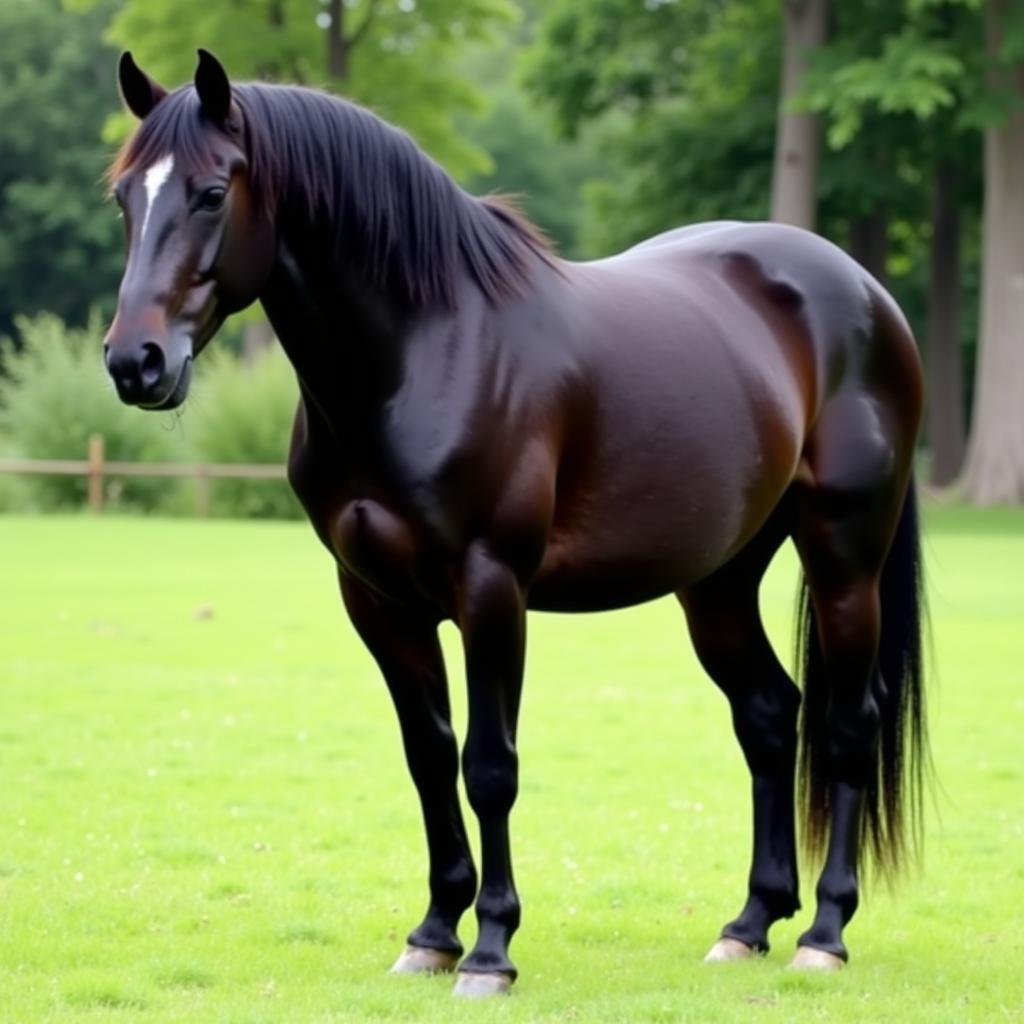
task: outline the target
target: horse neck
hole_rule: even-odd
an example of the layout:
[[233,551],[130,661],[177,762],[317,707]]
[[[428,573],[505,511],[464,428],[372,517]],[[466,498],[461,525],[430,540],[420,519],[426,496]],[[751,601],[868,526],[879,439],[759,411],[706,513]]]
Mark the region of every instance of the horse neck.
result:
[[297,374],[304,396],[339,433],[347,421],[365,419],[379,411],[400,382],[406,345],[414,319],[410,310],[380,289],[368,286],[353,270],[321,256],[312,240],[293,237],[280,241],[273,271],[260,300],[275,332]]

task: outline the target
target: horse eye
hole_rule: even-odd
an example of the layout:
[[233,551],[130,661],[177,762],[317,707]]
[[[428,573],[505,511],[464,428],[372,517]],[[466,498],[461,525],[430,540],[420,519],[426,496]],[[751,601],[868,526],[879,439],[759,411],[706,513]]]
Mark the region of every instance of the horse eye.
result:
[[215,187],[206,190],[201,194],[198,205],[200,209],[208,211],[214,211],[218,210],[222,207],[227,194],[226,189],[219,187]]

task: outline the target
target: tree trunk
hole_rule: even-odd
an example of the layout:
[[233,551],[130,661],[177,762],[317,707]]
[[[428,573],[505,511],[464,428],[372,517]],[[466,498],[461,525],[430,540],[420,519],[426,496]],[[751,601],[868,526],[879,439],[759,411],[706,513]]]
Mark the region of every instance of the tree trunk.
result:
[[960,260],[961,256],[960,216],[956,193],[956,171],[951,161],[941,161],[936,169],[934,182],[926,360],[928,407],[928,433],[931,455],[930,482],[937,486],[948,486],[959,476],[962,466],[965,440],[962,353],[960,328],[961,308]]
[[329,75],[340,82],[346,81],[348,74],[348,50],[347,41],[344,34],[344,5],[343,0],[329,0],[327,11],[330,17],[330,23],[326,28],[327,40],[327,63]]
[[1024,503],[1024,187],[1024,112],[1019,105],[1024,99],[1024,62],[1007,69],[996,65],[1014,0],[990,0],[987,6],[987,46],[994,85],[1014,92],[1018,105],[1002,123],[988,129],[985,136],[985,188],[983,226],[983,278],[978,370],[975,383],[974,413],[964,482],[967,495],[974,504]]
[[802,89],[809,53],[823,45],[826,39],[827,19],[827,0],[783,0],[784,33],[782,74],[774,160],[771,208],[771,219],[811,229],[815,227],[821,128],[819,115],[791,111],[792,100]]
[[[269,0],[267,11],[267,23],[272,32],[280,32],[284,27],[284,11],[282,5],[282,0]],[[257,65],[257,77],[273,80],[281,76],[281,68],[276,60],[268,60]]]
[[889,242],[889,213],[884,207],[878,207],[870,214],[858,217],[853,220],[850,227],[849,251],[853,257],[884,286],[888,285],[886,267]]

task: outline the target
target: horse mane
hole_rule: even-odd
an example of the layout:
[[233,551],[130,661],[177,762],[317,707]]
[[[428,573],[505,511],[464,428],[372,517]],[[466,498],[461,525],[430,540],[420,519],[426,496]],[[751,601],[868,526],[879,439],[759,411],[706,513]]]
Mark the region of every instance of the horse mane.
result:
[[[307,224],[325,232],[332,254],[361,267],[371,283],[395,290],[417,305],[439,303],[453,309],[459,272],[468,271],[489,302],[496,305],[524,294],[530,283],[535,256],[550,264],[554,259],[545,236],[504,196],[473,197],[464,190],[407,135],[366,109],[326,93],[302,87],[247,83],[233,85],[233,96],[245,121],[250,186],[260,210],[284,223],[299,214]],[[191,167],[209,167],[208,133],[213,129],[202,116],[194,87],[184,85],[158,103],[118,153],[107,174],[111,182],[133,168],[148,166],[170,152]]]

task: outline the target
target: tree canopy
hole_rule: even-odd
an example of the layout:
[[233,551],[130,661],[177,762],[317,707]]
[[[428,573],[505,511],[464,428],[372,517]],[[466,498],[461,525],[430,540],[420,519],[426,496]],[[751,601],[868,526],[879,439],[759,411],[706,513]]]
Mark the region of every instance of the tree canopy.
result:
[[[341,92],[409,130],[420,144],[457,175],[488,169],[488,155],[456,132],[453,121],[460,112],[480,110],[482,98],[479,89],[459,72],[455,61],[461,49],[472,41],[490,38],[494,30],[514,24],[517,8],[510,0],[349,0],[345,3],[311,3],[307,0],[251,0],[247,3],[212,3],[207,0],[122,0],[108,26],[107,39],[120,48],[131,49],[138,62],[155,78],[170,86],[192,79],[197,47],[212,49],[233,77],[297,82]],[[102,0],[68,0],[76,9],[89,9]]]
[[101,177],[111,149],[99,136],[105,117],[118,104],[113,70],[116,55],[100,38],[115,5],[103,1],[81,18],[67,18],[58,0],[10,0],[0,4],[0,335],[10,332],[15,315],[49,311],[82,323],[90,305],[112,295],[120,269],[120,227],[110,208],[103,203]]

